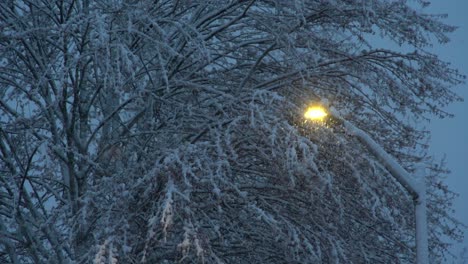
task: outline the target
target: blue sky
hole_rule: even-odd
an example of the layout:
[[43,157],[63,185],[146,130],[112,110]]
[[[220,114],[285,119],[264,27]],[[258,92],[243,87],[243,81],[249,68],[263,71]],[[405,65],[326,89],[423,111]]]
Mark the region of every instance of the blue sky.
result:
[[[451,119],[434,119],[428,127],[432,132],[431,151],[434,156],[441,158],[445,153],[447,157],[447,164],[452,172],[446,181],[453,191],[461,194],[455,203],[456,214],[461,221],[468,224],[468,84],[463,84],[455,90],[465,99],[465,102],[453,104],[445,109],[449,112],[455,114],[455,117]],[[468,1],[464,0],[431,0],[432,4],[425,12],[441,14],[448,14],[448,18],[445,21],[449,24],[458,26],[459,28],[456,32],[451,35],[451,42],[444,45],[435,45],[432,51],[442,59],[452,63],[454,67],[459,69],[464,75],[468,75]],[[465,237],[464,245],[468,246],[468,239]],[[461,245],[456,248],[459,250]]]

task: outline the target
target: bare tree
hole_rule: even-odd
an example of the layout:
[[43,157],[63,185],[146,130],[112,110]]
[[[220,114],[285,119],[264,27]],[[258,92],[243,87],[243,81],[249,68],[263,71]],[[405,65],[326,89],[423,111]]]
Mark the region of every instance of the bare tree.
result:
[[[419,126],[434,115],[447,117],[442,107],[451,102],[462,100],[449,89],[464,78],[424,48],[433,40],[448,42],[447,35],[455,28],[441,22],[441,18],[414,11],[405,1],[361,0],[266,0],[234,1],[168,0],[162,1],[102,0],[3,0],[0,7],[0,263],[193,263],[411,263],[414,259],[414,223],[411,198],[378,161],[338,125],[310,123],[302,121],[302,111],[312,102],[327,100],[349,120],[370,134],[410,172],[415,162],[424,162],[431,173],[427,178],[430,187],[431,260],[437,264],[449,250],[441,237],[460,238],[459,222],[450,215],[452,194],[441,181],[447,171],[426,154],[428,133]],[[365,40],[370,34],[380,34],[389,41],[408,46],[411,53],[374,47]]]

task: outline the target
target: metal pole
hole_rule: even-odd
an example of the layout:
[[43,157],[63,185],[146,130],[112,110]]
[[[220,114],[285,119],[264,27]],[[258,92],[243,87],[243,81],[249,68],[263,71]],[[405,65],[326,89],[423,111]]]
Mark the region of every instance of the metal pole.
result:
[[426,190],[425,175],[425,171],[424,167],[420,166],[417,168],[416,175],[420,181],[419,186],[420,188],[418,197],[415,201],[416,241],[416,264],[425,264],[429,263],[428,241],[427,218],[427,209]]
[[352,124],[339,116],[339,115],[334,109],[330,109],[331,114],[335,119],[340,121],[344,126],[347,132],[359,139],[369,150],[385,167],[388,171],[411,195],[413,197],[415,209],[416,241],[416,264],[429,264],[428,252],[428,240],[427,217],[426,208],[427,210],[426,192],[424,167],[418,165],[416,174],[417,178],[411,177],[409,173],[389,154],[376,142],[367,133],[356,127]]

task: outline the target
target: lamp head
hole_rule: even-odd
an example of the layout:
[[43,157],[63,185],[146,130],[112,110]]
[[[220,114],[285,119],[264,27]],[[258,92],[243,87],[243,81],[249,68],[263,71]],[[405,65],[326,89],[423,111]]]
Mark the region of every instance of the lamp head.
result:
[[329,116],[325,108],[321,106],[317,105],[316,106],[312,106],[307,109],[304,114],[304,118],[308,119],[306,120],[319,121],[324,121],[325,117]]

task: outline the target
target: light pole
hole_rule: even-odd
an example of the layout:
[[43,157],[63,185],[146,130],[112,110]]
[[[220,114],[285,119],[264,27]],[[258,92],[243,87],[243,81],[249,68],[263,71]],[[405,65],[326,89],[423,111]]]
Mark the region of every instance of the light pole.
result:
[[327,112],[325,108],[321,106],[314,106],[307,109],[304,115],[306,119],[321,121],[328,115],[343,124],[346,131],[351,135],[359,139],[369,150],[384,166],[387,170],[410,194],[413,198],[415,210],[416,240],[416,264],[425,264],[429,263],[428,256],[428,241],[427,218],[426,188],[424,178],[424,170],[422,166],[417,167],[416,178],[410,176],[410,174],[368,134],[340,116],[338,112],[333,109]]

